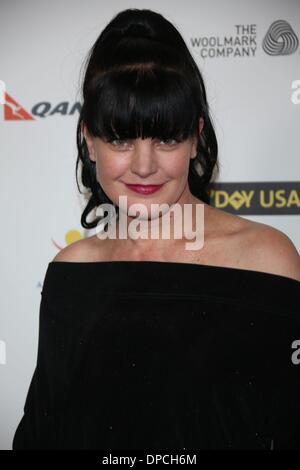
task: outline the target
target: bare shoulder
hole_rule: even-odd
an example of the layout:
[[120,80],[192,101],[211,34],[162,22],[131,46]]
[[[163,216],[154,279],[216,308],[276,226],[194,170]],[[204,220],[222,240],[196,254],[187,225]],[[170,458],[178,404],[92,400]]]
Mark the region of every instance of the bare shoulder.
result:
[[212,212],[213,216],[213,223],[219,233],[225,233],[225,237],[220,239],[225,240],[224,244],[228,246],[229,258],[230,264],[238,268],[259,271],[278,275],[294,279],[300,282],[300,257],[296,247],[290,238],[283,232],[273,227],[263,223],[254,221],[214,208]]
[[[100,252],[100,248],[102,244],[100,239],[95,236],[91,236],[74,242],[61,250],[59,252],[52,260],[54,262],[86,262],[97,261]],[[98,242],[96,244],[96,237]]]
[[243,253],[243,262],[246,268],[270,273],[294,279],[300,282],[300,258],[298,250],[290,238],[283,232],[271,226],[261,223],[253,222],[246,226],[245,238],[246,248]]

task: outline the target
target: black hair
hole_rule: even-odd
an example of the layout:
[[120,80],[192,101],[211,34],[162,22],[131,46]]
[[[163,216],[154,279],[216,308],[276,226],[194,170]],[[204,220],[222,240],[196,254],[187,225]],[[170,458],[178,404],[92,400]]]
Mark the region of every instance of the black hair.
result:
[[[80,193],[77,176],[79,165],[81,166],[81,180],[89,199],[81,217],[81,226],[89,229],[95,227],[104,216],[87,222],[87,217],[95,208],[104,203],[113,204],[97,180],[95,162],[91,161],[83,133],[83,123],[91,136],[103,138],[109,141],[115,139],[155,138],[184,140],[198,133],[197,158],[190,160],[188,180],[190,192],[205,203],[210,204],[210,199],[208,187],[215,166],[219,169],[217,160],[218,148],[217,140],[210,116],[203,79],[197,66],[182,37],[173,24],[157,12],[147,9],[127,9],[114,16],[101,33],[88,54],[82,90],[83,101],[77,127],[77,143],[78,155],[76,165],[76,181]],[[204,119],[204,126],[199,136],[199,117]],[[117,215],[119,208],[114,205]]]

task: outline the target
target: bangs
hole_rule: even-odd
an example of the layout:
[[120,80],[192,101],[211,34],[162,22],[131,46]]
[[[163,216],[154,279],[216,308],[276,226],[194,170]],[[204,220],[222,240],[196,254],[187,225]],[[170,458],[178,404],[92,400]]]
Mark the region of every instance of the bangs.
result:
[[90,91],[87,106],[89,110],[88,116],[83,116],[86,124],[92,135],[108,141],[115,139],[151,138],[185,140],[193,135],[197,130],[200,115],[199,111],[201,107],[197,99],[197,92],[185,78],[184,74],[172,68],[164,68],[150,63],[136,66],[122,66],[116,70],[112,70],[99,76]]

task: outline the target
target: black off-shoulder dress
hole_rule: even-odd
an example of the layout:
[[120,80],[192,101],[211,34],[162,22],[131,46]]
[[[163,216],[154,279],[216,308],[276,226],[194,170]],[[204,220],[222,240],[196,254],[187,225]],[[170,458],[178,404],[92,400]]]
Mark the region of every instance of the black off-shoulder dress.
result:
[[149,261],[109,261],[105,262],[51,262],[48,266],[43,285],[39,316],[39,337],[37,362],[25,402],[24,414],[14,434],[13,449],[236,449],[267,449],[300,448],[300,282],[283,276],[242,269],[185,263]]

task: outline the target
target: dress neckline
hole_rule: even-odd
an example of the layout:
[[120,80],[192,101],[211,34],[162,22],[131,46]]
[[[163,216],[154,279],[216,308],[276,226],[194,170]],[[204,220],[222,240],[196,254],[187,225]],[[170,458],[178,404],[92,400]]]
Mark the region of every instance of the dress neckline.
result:
[[241,306],[250,310],[257,307],[270,312],[285,316],[293,315],[299,316],[300,283],[294,279],[270,273],[231,267],[207,265],[195,263],[164,261],[149,261],[115,260],[111,261],[51,261],[48,266],[44,294],[69,301],[76,296],[89,302],[95,301],[95,296],[100,299],[109,296],[110,299],[125,298],[138,301],[154,298],[168,299],[168,301],[184,298],[187,303],[192,299],[199,301],[207,301]]
[[75,266],[76,268],[80,266],[85,267],[122,267],[130,266],[135,268],[139,266],[143,269],[149,267],[155,267],[155,265],[164,269],[168,267],[173,267],[173,266],[182,270],[188,268],[192,270],[197,270],[201,271],[205,270],[210,271],[217,271],[230,274],[240,274],[247,276],[258,276],[262,278],[266,278],[270,280],[274,279],[279,280],[281,279],[285,282],[290,281],[296,285],[300,285],[300,282],[295,279],[285,276],[268,272],[241,268],[206,264],[171,261],[141,260],[142,261],[132,260],[112,260],[108,261],[53,261],[49,262],[49,266],[54,266],[61,265],[67,267]]

